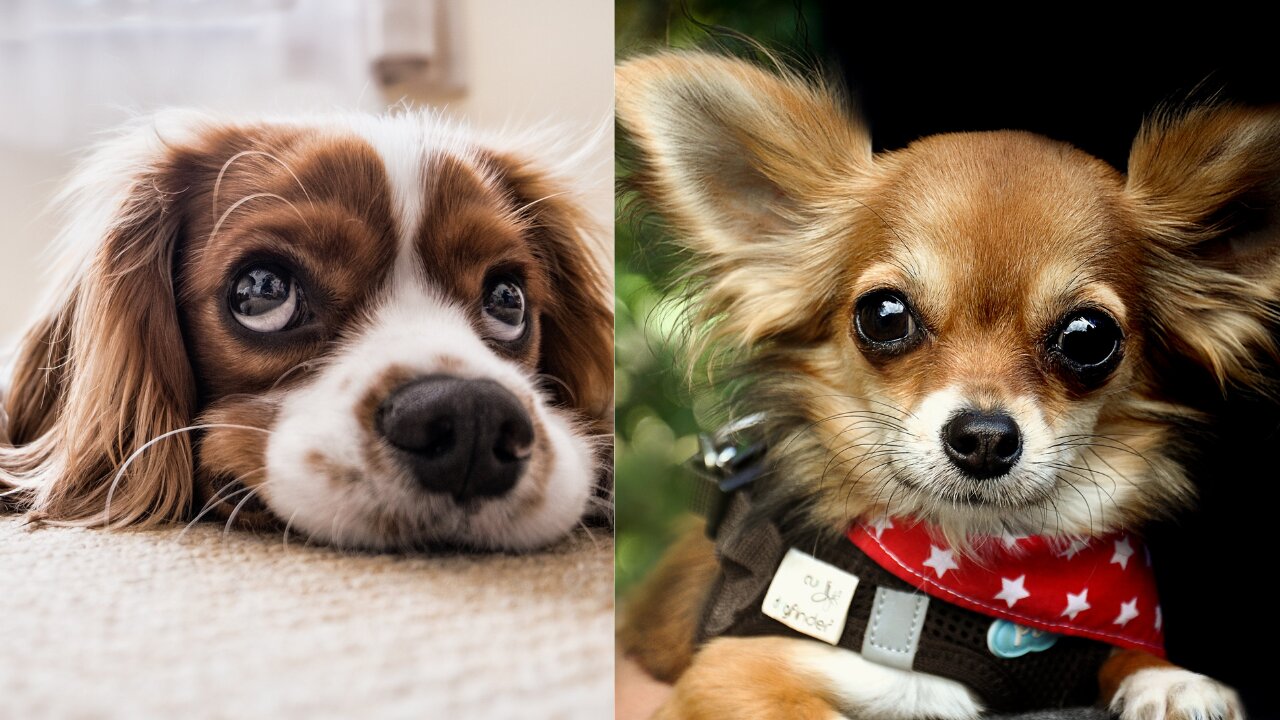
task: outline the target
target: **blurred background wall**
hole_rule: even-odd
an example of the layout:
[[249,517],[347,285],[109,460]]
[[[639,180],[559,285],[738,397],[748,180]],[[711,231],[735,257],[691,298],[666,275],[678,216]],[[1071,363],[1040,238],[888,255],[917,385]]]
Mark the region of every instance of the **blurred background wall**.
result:
[[[43,211],[77,156],[98,134],[137,113],[168,106],[186,106],[231,113],[279,113],[333,110],[380,111],[399,102],[435,106],[478,127],[518,126],[553,121],[582,136],[612,122],[613,4],[596,0],[86,0],[3,0],[0,4],[0,248],[0,348],[8,345],[29,319],[44,286],[42,251],[54,233],[54,220]],[[612,135],[606,132],[587,177],[592,212],[612,226]]]

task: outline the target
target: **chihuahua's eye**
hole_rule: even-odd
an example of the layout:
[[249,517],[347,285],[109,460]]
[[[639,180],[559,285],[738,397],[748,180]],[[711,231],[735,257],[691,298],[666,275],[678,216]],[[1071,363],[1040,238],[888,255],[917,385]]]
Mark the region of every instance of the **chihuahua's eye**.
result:
[[235,319],[243,326],[256,332],[265,333],[277,332],[290,328],[301,318],[303,305],[301,288],[289,274],[281,270],[265,266],[252,266],[241,272],[231,284],[230,308]]
[[874,346],[882,346],[903,342],[914,338],[918,333],[918,326],[905,297],[893,291],[881,290],[866,294],[858,300],[855,309],[855,326],[860,339]]
[[489,280],[485,290],[482,303],[483,313],[482,322],[489,336],[502,342],[511,342],[517,340],[524,334],[526,325],[526,310],[523,292],[517,281],[507,278]]
[[1123,333],[1117,322],[1108,314],[1097,309],[1083,309],[1067,315],[1060,324],[1057,334],[1052,340],[1052,351],[1065,360],[1068,367],[1080,375],[1095,379],[1099,378],[1110,372],[1118,363],[1121,353]]

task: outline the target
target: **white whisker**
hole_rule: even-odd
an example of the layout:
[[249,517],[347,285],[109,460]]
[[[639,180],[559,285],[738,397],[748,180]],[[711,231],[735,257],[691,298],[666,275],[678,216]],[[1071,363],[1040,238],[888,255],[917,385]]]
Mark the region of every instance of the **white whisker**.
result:
[[255,155],[265,157],[279,164],[295,181],[312,207],[314,207],[314,202],[300,179],[292,169],[278,157],[268,152],[257,150],[246,150],[235,154],[224,163],[217,176],[214,187],[212,201],[212,215],[217,216],[217,204],[224,175],[235,161],[243,157]]
[[237,516],[245,504],[265,488],[267,480],[262,483],[253,487],[245,497],[239,501],[229,516],[224,526],[222,534],[224,538],[229,532]]
[[522,206],[516,209],[516,215],[523,215],[526,211],[539,203],[569,194],[567,191],[561,191],[547,195],[529,202]]
[[114,477],[107,494],[104,511],[103,527],[109,527],[110,523],[111,507],[114,494],[124,474],[135,459],[145,451],[160,441],[176,435],[197,430],[220,428],[238,429],[256,431],[269,434],[265,429],[245,425],[218,423],[209,423],[183,427],[163,433],[151,439],[135,450],[130,455],[120,467]]
[[299,217],[308,228],[311,227],[306,218],[296,206],[292,202],[280,195],[273,193],[261,192],[263,193],[254,193],[244,197],[232,204],[219,218],[209,236],[210,240],[215,239],[222,225],[231,213],[244,204],[252,200],[262,198],[270,198],[279,200],[289,206]]
[[295,510],[290,516],[286,524],[283,532],[282,543],[284,549],[288,550],[288,539],[293,522],[300,510]]
[[274,390],[286,379],[297,371],[307,369],[311,367],[315,364],[315,360],[309,360],[298,363],[281,374],[273,383],[269,390]]
[[227,490],[235,488],[235,484],[229,484],[218,491],[210,501],[206,503],[199,514],[184,526],[183,530],[179,534],[176,540],[180,542],[189,530],[197,524],[205,515],[213,510],[217,505],[251,489],[247,487],[241,487],[223,496],[220,495]]
[[590,541],[594,550],[600,550],[600,542],[596,539],[595,534],[585,522],[586,521],[580,519],[578,522],[578,526],[584,531],[584,533]]

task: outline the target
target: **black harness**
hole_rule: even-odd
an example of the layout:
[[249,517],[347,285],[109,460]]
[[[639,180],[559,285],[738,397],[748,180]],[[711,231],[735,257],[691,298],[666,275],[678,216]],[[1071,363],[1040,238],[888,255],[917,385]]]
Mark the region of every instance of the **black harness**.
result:
[[[741,442],[741,437],[753,424],[750,419],[725,428],[713,436],[701,436],[701,454],[692,464],[699,479],[694,502],[707,518],[707,535],[715,541],[719,571],[702,611],[697,640],[699,644],[719,636],[772,636],[809,637],[764,614],[762,607],[768,587],[789,548],[794,547],[858,577],[846,623],[837,646],[861,653],[877,600],[877,588],[919,595],[919,591],[882,568],[843,536],[821,538],[752,512],[751,486],[768,468],[764,443]],[[928,603],[910,669],[959,681],[978,695],[989,710],[1012,712],[1092,704],[1098,699],[1097,672],[1112,650],[1108,644],[1084,638],[1062,636],[1050,649],[1013,658],[997,657],[988,647],[987,635],[994,618],[935,599]]]

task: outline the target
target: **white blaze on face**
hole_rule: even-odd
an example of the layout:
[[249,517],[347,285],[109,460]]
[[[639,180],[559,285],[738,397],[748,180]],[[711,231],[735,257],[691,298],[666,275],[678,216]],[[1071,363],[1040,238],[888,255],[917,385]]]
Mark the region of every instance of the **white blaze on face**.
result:
[[[1073,417],[1059,419],[1061,427],[1051,429],[1036,399],[1022,396],[1007,400],[995,408],[980,406],[959,386],[951,386],[927,395],[903,421],[906,430],[901,440],[905,452],[895,464],[925,493],[935,493],[947,501],[934,505],[957,515],[968,515],[963,520],[970,524],[985,512],[979,508],[967,508],[956,499],[958,494],[982,499],[986,504],[995,505],[1013,500],[1059,498],[1058,466],[1074,458],[1074,450],[1059,438],[1091,426],[1096,418],[1096,411],[1088,407],[1073,408]],[[973,410],[1007,413],[1018,426],[1022,448],[1020,455],[1005,475],[981,480],[970,478],[950,460],[944,446],[944,428],[959,413]],[[1021,516],[1015,510],[1004,513],[1003,518],[1019,525],[1043,522],[1044,514],[1036,506]]]
[[[523,369],[491,351],[477,335],[462,310],[432,294],[427,288],[398,286],[391,298],[380,307],[366,331],[339,351],[310,383],[287,394],[267,447],[268,481],[262,493],[271,509],[298,530],[325,542],[360,547],[388,547],[430,540],[461,543],[488,548],[530,549],[566,534],[582,515],[591,492],[595,464],[590,446],[572,430],[571,420],[548,406]],[[507,494],[460,508],[450,496],[427,493],[404,467],[399,466],[362,421],[359,406],[391,368],[418,377],[437,374],[495,381],[513,394],[530,413],[535,429],[546,437],[536,439],[525,471]]]
[[1024,473],[1026,466],[1044,461],[1051,449],[1054,434],[1045,421],[1044,414],[1032,398],[1016,397],[997,408],[979,408],[960,388],[952,386],[927,395],[917,409],[903,421],[910,435],[906,441],[913,464],[927,465],[959,474],[960,470],[951,466],[944,447],[943,431],[952,418],[963,412],[975,410],[993,412],[1003,412],[1009,415],[1017,425],[1021,437],[1022,454],[1009,471],[1008,476],[1017,477]]

